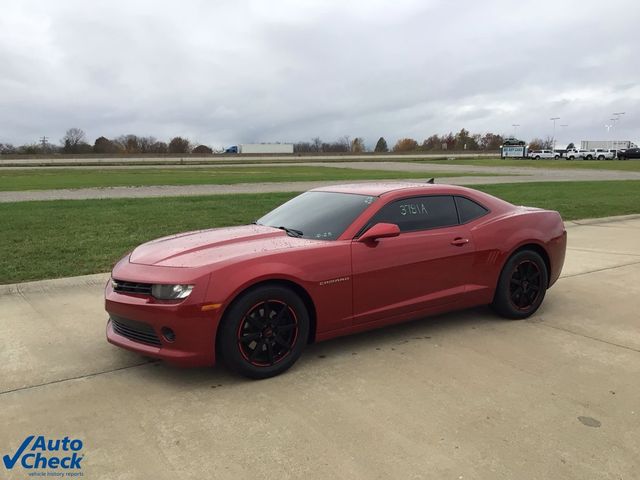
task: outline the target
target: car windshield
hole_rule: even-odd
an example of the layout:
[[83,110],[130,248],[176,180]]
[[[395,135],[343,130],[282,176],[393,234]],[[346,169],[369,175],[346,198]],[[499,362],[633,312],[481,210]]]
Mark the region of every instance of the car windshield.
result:
[[311,191],[301,194],[275,209],[255,222],[256,224],[285,229],[289,235],[305,238],[324,240],[336,240],[359,215],[375,201],[378,197],[356,194]]

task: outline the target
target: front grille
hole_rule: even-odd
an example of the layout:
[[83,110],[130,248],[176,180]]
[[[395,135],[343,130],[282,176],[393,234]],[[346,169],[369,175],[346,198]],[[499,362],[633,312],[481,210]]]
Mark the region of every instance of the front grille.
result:
[[111,315],[111,319],[113,330],[117,333],[133,341],[150,345],[160,347],[161,343],[152,326],[148,324],[120,317]]
[[124,293],[130,293],[146,295],[151,295],[152,289],[152,284],[132,282],[130,282],[113,279],[112,283],[114,291]]

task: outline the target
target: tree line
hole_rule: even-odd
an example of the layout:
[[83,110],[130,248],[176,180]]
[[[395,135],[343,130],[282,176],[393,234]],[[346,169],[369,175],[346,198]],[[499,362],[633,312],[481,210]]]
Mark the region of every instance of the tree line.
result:
[[[420,142],[412,138],[400,138],[390,149],[384,137],[380,136],[372,152],[381,153],[392,151],[398,153],[444,150],[498,150],[505,140],[503,136],[491,133],[479,134],[472,134],[464,128],[456,133],[451,132],[442,135],[434,134]],[[294,144],[294,153],[359,153],[367,151],[363,137],[358,137],[351,139],[347,135],[333,142],[324,142],[318,136],[309,142],[299,142]]]
[[[69,128],[57,146],[46,142],[29,144],[16,147],[10,144],[0,144],[0,154],[31,154],[52,153],[75,154],[186,154],[190,153],[201,154],[211,154],[215,152],[208,146],[192,144],[188,139],[178,136],[171,139],[168,143],[151,136],[124,135],[111,139],[102,136],[97,138],[92,145],[87,142],[85,132],[79,128]],[[505,141],[514,140],[492,132],[472,134],[463,127],[458,133],[450,132],[442,135],[434,134],[419,142],[412,138],[401,138],[390,148],[383,136],[379,138],[372,151],[378,153],[392,152],[401,153],[454,150],[459,151],[498,150]],[[363,138],[344,136],[332,141],[323,141],[319,136],[307,141],[294,143],[294,153],[363,153],[368,151]],[[553,136],[544,139],[535,138],[529,142],[529,149],[552,149],[554,142]]]
[[129,134],[110,139],[103,136],[97,138],[92,145],[87,142],[85,132],[79,128],[69,128],[61,140],[59,146],[45,142],[29,144],[16,147],[10,144],[0,144],[0,154],[32,154],[51,153],[74,154],[163,154],[185,154],[189,153],[204,154],[210,154],[214,151],[206,145],[193,145],[188,139],[178,136],[174,137],[168,142],[160,141],[152,136],[140,136]]

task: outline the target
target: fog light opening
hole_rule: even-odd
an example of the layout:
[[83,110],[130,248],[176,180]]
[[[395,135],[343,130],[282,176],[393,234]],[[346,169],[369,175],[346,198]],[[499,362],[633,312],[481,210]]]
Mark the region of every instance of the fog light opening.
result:
[[161,332],[163,336],[163,337],[166,341],[171,343],[175,341],[176,337],[176,336],[173,330],[167,327],[162,327]]

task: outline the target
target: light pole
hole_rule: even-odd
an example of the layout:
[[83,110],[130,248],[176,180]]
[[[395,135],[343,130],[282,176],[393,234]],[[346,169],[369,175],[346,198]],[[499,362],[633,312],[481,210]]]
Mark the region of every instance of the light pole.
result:
[[553,149],[555,152],[556,136],[556,121],[560,119],[560,117],[553,117],[549,119],[553,121]]
[[512,127],[514,127],[514,138],[517,138],[517,128],[521,125],[519,124],[512,124]]

